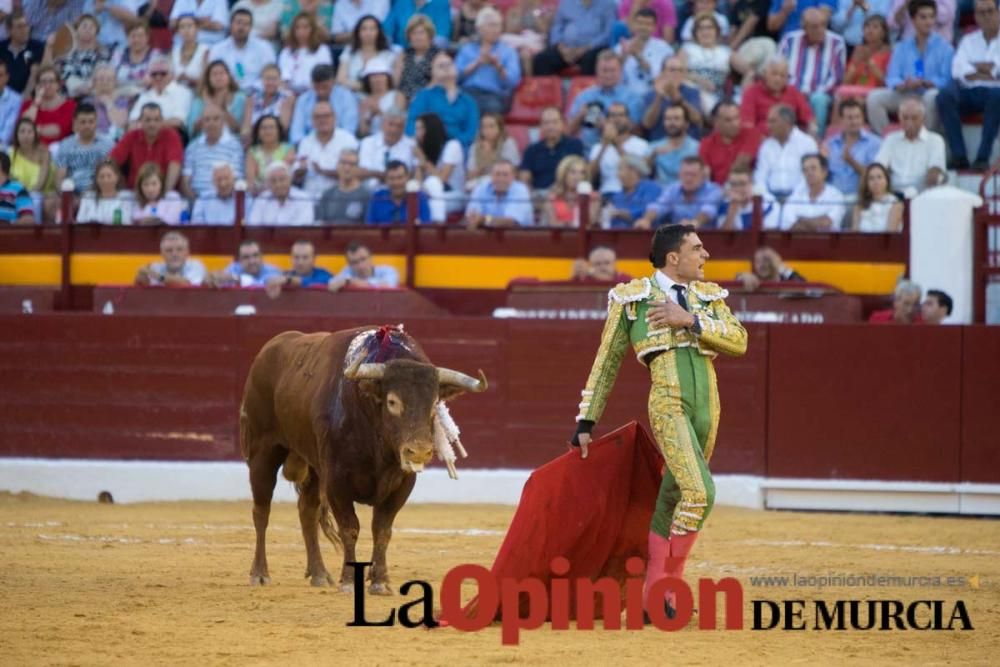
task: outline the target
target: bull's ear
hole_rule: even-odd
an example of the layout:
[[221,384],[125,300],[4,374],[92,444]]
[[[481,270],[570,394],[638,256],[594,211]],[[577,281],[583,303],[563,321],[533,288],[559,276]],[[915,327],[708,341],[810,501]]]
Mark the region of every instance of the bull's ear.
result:
[[372,400],[377,403],[381,403],[381,382],[377,380],[366,379],[358,381],[358,389],[363,396]]
[[465,388],[454,385],[439,385],[439,400],[443,402],[459,396],[467,391]]

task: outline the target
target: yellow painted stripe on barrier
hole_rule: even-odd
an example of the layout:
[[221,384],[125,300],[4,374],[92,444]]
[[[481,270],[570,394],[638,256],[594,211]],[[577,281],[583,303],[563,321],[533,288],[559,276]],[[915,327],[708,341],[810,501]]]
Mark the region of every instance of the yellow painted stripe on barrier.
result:
[[23,254],[21,255],[0,255],[0,284],[11,285],[30,285],[57,286],[61,284],[61,256],[53,254]]

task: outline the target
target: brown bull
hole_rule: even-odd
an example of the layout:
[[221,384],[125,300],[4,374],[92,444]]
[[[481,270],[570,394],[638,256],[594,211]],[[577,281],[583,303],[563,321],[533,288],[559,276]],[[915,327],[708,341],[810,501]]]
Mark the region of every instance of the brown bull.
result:
[[295,483],[299,494],[298,507],[307,558],[306,576],[316,587],[334,583],[320,556],[318,529],[343,549],[344,560],[340,580],[342,590],[352,589],[353,573],[346,564],[354,558],[360,524],[353,505],[358,502],[374,506],[372,529],[374,544],[369,593],[390,595],[386,559],[393,521],[414,487],[416,475],[433,456],[432,421],[437,404],[467,391],[484,392],[487,383],[481,371],[478,380],[458,372],[433,366],[416,341],[399,329],[368,327],[331,333],[284,332],[267,343],[254,360],[246,383],[240,418],[242,452],[249,465],[257,546],[250,574],[251,585],[270,583],[265,551],[265,536],[278,469],[284,465],[283,476]]

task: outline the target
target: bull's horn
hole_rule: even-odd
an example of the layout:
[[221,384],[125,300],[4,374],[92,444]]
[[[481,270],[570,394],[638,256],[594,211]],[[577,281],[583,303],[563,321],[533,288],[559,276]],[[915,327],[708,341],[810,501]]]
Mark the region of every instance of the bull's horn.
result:
[[345,377],[350,380],[370,379],[375,380],[379,380],[383,378],[385,370],[385,364],[381,363],[360,363],[365,355],[359,354],[356,360],[345,372]]
[[482,392],[486,390],[488,386],[487,380],[482,370],[479,370],[479,378],[477,379],[460,372],[454,370],[437,367],[439,385],[452,385],[457,386],[469,392]]

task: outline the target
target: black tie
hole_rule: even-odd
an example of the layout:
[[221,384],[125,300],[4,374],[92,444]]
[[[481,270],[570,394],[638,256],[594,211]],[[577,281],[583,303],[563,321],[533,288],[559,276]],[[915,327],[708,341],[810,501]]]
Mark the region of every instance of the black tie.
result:
[[675,284],[670,287],[677,293],[677,301],[680,306],[686,311],[688,311],[688,306],[686,298],[684,293],[686,288],[682,285],[679,284]]

